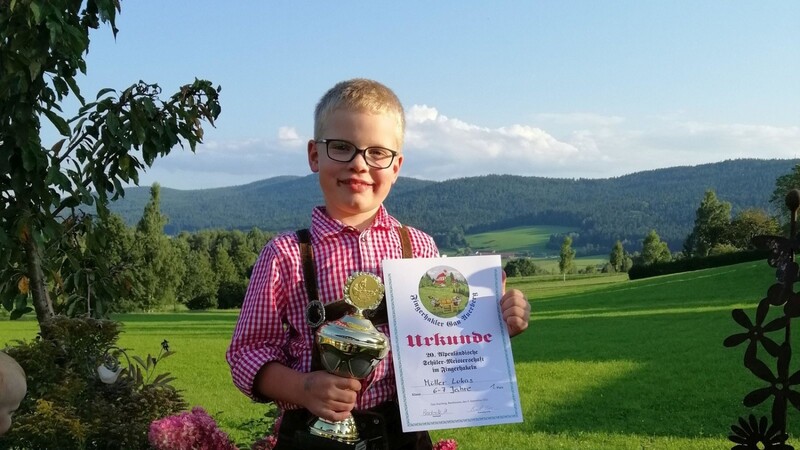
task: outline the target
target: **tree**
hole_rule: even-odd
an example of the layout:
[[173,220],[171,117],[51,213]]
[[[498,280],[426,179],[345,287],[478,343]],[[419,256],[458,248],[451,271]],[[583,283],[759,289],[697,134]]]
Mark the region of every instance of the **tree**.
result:
[[574,265],[574,260],[576,252],[571,248],[572,242],[572,238],[569,236],[565,236],[561,246],[560,252],[559,267],[560,271],[565,279],[565,275],[573,269]]
[[796,164],[790,173],[781,176],[776,179],[775,188],[769,200],[774,207],[776,212],[780,212],[782,213],[786,210],[785,201],[786,196],[792,189],[800,189],[800,164]]
[[217,306],[217,299],[218,285],[211,261],[210,256],[206,250],[190,250],[186,255],[186,265],[187,269],[181,286],[179,298],[181,302],[185,303],[192,310],[212,308]]
[[169,220],[160,212],[160,186],[157,182],[151,186],[150,199],[136,228],[136,244],[135,251],[139,265],[136,270],[137,280],[137,297],[138,306],[145,310],[150,310],[158,306],[175,301],[177,289],[185,271],[185,266],[171,242],[171,239],[164,234],[164,228]]
[[661,241],[655,229],[650,231],[643,240],[642,252],[641,256],[643,265],[650,265],[654,263],[671,260],[671,254],[666,243]]
[[696,211],[696,216],[694,228],[686,240],[684,246],[684,252],[689,256],[698,256],[705,257],[716,244],[723,243],[726,239],[725,234],[730,222],[731,208],[731,203],[718,200],[713,190],[707,190],[699,207]]
[[[167,100],[162,100],[160,86],[141,81],[119,92],[112,89],[102,89],[93,101],[86,103],[75,80],[78,73],[86,73],[85,55],[89,45],[89,31],[106,22],[116,36],[115,18],[120,8],[118,0],[28,0],[24,1],[0,1],[0,121],[0,278],[0,297],[5,308],[17,317],[31,310],[27,303],[29,296],[40,324],[55,314],[51,291],[59,282],[59,266],[66,256],[51,258],[48,252],[55,247],[65,252],[75,248],[55,246],[75,223],[76,209],[82,205],[94,205],[101,219],[108,214],[107,201],[124,195],[123,183],[138,183],[138,173],[153,164],[156,158],[170,153],[175,146],[187,144],[193,152],[203,137],[203,120],[213,124],[219,113],[218,89],[206,80],[197,80],[181,88]],[[62,137],[52,145],[45,145],[40,138],[41,118],[46,118]],[[72,118],[62,112],[61,104],[72,93],[82,106]],[[29,295],[21,296],[21,285],[27,285]],[[80,261],[77,255],[69,261]]]
[[633,266],[634,264],[633,259],[628,255],[627,254],[624,258],[622,266],[622,272],[628,273]]
[[252,251],[248,245],[246,236],[242,231],[234,230],[231,235],[231,239],[230,256],[236,267],[237,274],[242,278],[247,278],[247,273],[250,267],[252,267],[257,259],[258,253]]
[[609,262],[613,268],[615,272],[621,272],[623,264],[625,255],[623,245],[621,241],[617,240],[609,256]]
[[732,246],[739,249],[744,249],[753,248],[751,240],[754,236],[763,235],[775,235],[780,234],[780,226],[778,222],[775,218],[771,217],[763,210],[755,208],[742,210],[731,222],[728,230],[727,237],[728,243]]
[[221,308],[232,308],[241,306],[246,288],[246,284],[243,283],[244,277],[237,273],[237,269],[231,257],[222,242],[218,241],[213,254],[213,265],[218,283],[218,288],[216,294],[217,302],[217,306]]

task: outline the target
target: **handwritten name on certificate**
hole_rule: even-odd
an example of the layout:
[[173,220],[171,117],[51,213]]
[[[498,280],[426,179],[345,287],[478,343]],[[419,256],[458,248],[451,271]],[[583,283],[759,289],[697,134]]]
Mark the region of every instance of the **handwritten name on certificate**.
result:
[[465,427],[518,422],[523,421],[509,336],[499,306],[502,289],[501,259],[498,255],[464,257],[387,260],[383,262],[392,350],[403,430],[410,431]]

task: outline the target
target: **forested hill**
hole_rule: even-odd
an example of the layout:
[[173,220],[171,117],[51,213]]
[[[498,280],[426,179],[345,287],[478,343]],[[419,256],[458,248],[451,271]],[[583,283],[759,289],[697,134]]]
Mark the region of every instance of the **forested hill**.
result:
[[[648,171],[607,179],[561,179],[499,175],[464,178],[437,182],[400,177],[386,203],[390,211],[403,222],[423,229],[434,235],[443,235],[459,225],[467,233],[534,224],[571,226],[579,230],[581,242],[609,248],[617,238],[638,243],[650,229],[655,229],[674,251],[680,250],[683,240],[692,228],[696,210],[706,190],[713,189],[719,199],[732,203],[734,214],[743,209],[754,207],[769,210],[768,202],[779,176],[789,173],[800,160],[767,160],[745,159],[688,167],[677,167]],[[161,187],[161,209],[169,218],[168,233],[208,228],[245,229],[256,227],[274,232],[308,226],[310,209],[323,201],[315,174],[303,177],[276,177],[244,185],[214,189],[183,191]],[[149,187],[127,189],[125,198],[113,204],[112,208],[132,224],[138,220],[149,197]]]

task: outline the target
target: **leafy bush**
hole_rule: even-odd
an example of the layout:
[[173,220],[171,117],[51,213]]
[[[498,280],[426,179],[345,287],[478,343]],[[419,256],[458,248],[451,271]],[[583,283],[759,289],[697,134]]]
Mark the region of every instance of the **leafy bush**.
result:
[[534,263],[531,258],[520,258],[509,260],[505,265],[504,269],[508,277],[529,276],[546,273],[546,271]]
[[170,355],[166,341],[158,357],[133,358],[135,364],[115,373],[116,382],[105,384],[98,378],[98,368],[109,361],[109,349],[115,349],[120,332],[120,325],[114,321],[83,318],[77,319],[58,316],[42,324],[42,331],[33,342],[18,342],[4,351],[16,359],[26,372],[28,384],[28,394],[15,416],[15,422],[8,434],[0,438],[0,448],[21,449],[148,449],[147,434],[151,422],[185,409],[186,405],[180,393],[169,384],[173,380],[166,374],[160,374],[150,381],[159,360]]
[[217,307],[217,299],[214,294],[202,294],[187,301],[186,305],[189,310],[199,310],[212,309]]

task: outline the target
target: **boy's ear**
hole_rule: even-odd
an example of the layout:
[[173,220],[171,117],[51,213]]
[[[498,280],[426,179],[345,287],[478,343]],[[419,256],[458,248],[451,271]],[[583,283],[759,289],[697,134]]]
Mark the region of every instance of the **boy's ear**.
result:
[[395,159],[391,167],[394,174],[394,180],[393,178],[392,184],[394,184],[397,180],[399,176],[400,169],[402,165],[403,161],[403,156],[401,152]]
[[307,147],[308,159],[309,167],[313,173],[319,173],[319,154],[317,149],[317,145],[316,141],[312,139],[308,141]]

